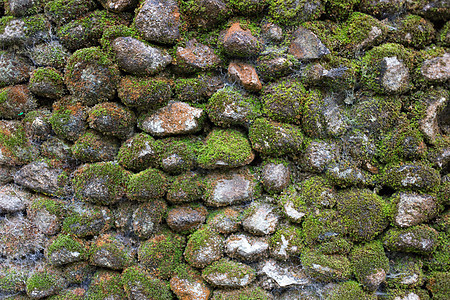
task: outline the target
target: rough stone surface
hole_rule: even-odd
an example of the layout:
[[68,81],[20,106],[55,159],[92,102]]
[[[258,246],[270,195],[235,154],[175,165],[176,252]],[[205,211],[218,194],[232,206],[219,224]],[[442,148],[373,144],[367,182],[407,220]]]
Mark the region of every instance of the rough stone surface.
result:
[[222,40],[223,46],[227,54],[231,56],[245,57],[259,54],[263,48],[262,44],[257,38],[253,36],[250,30],[246,30],[242,29],[239,23],[233,23],[224,35]]
[[259,260],[267,256],[269,245],[266,239],[262,238],[252,237],[251,235],[243,234],[234,234],[229,236],[225,242],[225,252],[229,257],[238,259],[246,261],[254,261]]
[[146,132],[155,136],[163,136],[193,133],[202,129],[202,118],[204,113],[202,109],[193,107],[186,103],[182,102],[170,102],[168,105],[158,110],[154,113],[142,119],[139,124],[139,127]]
[[252,282],[255,278],[255,273],[253,269],[247,265],[237,262],[226,259],[223,259],[219,261],[214,263],[208,267],[204,269],[202,273],[203,277],[206,281],[214,286],[224,288],[238,288],[246,286]]
[[35,98],[30,91],[26,85],[17,85],[0,89],[1,94],[5,99],[0,100],[0,117],[6,119],[15,119],[23,117],[27,113],[31,111],[37,107],[37,102]]
[[206,285],[202,278],[198,275],[187,278],[183,278],[177,275],[176,275],[170,279],[170,286],[172,291],[176,294],[179,299],[192,300],[208,300],[211,293],[211,289]]
[[11,52],[3,52],[0,56],[0,86],[4,86],[13,85],[25,82],[29,79],[30,75],[29,73],[32,69],[30,63],[23,57],[17,55]]
[[262,89],[262,85],[254,67],[248,64],[237,62],[231,62],[228,68],[228,73],[230,77],[240,83],[246,89],[250,91],[259,91]]
[[303,27],[299,27],[292,35],[292,40],[291,44],[289,48],[289,54],[291,54],[298,59],[302,60],[306,60],[317,59],[325,55],[330,54],[330,52],[317,36],[309,30]]
[[121,12],[126,11],[132,8],[136,5],[138,1],[134,0],[99,0],[100,4],[106,9],[113,12]]
[[269,192],[273,192],[277,193],[282,191],[284,189],[289,185],[290,181],[291,172],[289,167],[282,163],[274,163],[270,162],[263,167],[261,177],[263,186],[265,190]]
[[261,264],[257,274],[265,276],[264,285],[277,288],[296,287],[294,286],[301,287],[307,286],[312,283],[310,278],[308,278],[302,269],[297,267],[295,263],[289,262],[280,262],[273,259],[269,259]]
[[245,230],[256,235],[265,235],[274,233],[277,227],[279,220],[279,215],[275,212],[275,207],[269,204],[263,203],[252,203],[248,214],[243,221],[242,225]]
[[421,68],[421,73],[427,80],[434,81],[445,81],[450,79],[450,53],[446,53],[442,56],[438,57],[424,61]]
[[424,194],[408,193],[399,193],[398,195],[394,195],[394,198],[397,203],[397,209],[394,217],[394,221],[397,226],[403,227],[407,227],[419,224],[432,218],[436,215],[437,211],[437,204],[436,200],[433,196]]
[[409,71],[406,65],[395,56],[391,57],[384,57],[381,63],[382,74],[381,75],[381,83],[384,89],[389,93],[400,93],[406,91],[409,87]]
[[200,229],[193,234],[188,241],[184,254],[186,261],[192,266],[198,268],[203,268],[215,261],[220,259],[223,255],[224,247],[224,238],[219,234],[206,227],[201,229]]
[[176,1],[170,0],[146,0],[142,5],[135,19],[135,24],[136,28],[146,40],[154,42],[172,44],[176,42],[180,37],[180,15],[178,6]]
[[7,184],[0,187],[0,211],[7,212],[13,212],[23,210],[25,210],[30,201],[32,194],[27,191],[23,188],[15,184]]
[[333,144],[323,141],[318,142],[312,141],[306,148],[303,155],[304,155],[303,161],[306,168],[312,171],[317,172],[323,172],[326,168],[328,164],[335,161],[339,156],[339,149],[337,145],[333,143]]
[[195,38],[186,42],[186,47],[177,47],[176,55],[177,59],[177,67],[181,68],[183,71],[188,72],[204,71],[212,69],[216,67],[221,64],[221,60],[218,55],[216,55],[212,49],[206,45],[199,43]]
[[173,230],[177,232],[191,232],[195,230],[201,226],[205,222],[207,214],[206,208],[202,206],[197,207],[181,206],[170,210],[167,216],[167,223],[169,227]]
[[123,70],[129,73],[139,75],[153,75],[161,71],[172,62],[171,56],[161,49],[148,45],[143,42],[131,37],[117,37],[112,43],[112,47],[116,55],[119,67]]

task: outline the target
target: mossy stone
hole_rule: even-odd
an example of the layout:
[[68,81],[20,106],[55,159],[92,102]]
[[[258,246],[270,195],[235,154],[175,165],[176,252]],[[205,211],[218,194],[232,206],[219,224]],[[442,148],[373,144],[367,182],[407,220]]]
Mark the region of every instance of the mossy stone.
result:
[[151,136],[145,133],[138,133],[124,142],[121,146],[118,153],[117,157],[118,163],[126,169],[130,169],[136,171],[142,171],[150,167],[157,167],[159,164],[159,153],[162,152],[162,145],[158,142]]
[[92,162],[110,161],[114,160],[115,156],[116,156],[119,149],[119,143],[117,139],[110,137],[106,137],[100,134],[93,130],[89,130],[81,136],[74,144],[71,149],[73,154],[74,158],[80,161],[94,163]]
[[92,300],[101,300],[106,298],[104,297],[110,297],[114,299],[118,298],[123,297],[124,293],[123,282],[121,273],[112,271],[102,270],[98,270],[93,276],[91,284],[87,293],[85,299]]
[[301,261],[306,273],[312,278],[320,282],[339,281],[347,280],[351,278],[352,270],[350,262],[346,256],[336,255],[326,255],[319,252],[315,250],[312,250],[305,248],[301,255]]
[[144,201],[162,197],[165,195],[169,185],[169,179],[164,173],[159,170],[151,168],[149,168],[141,172],[133,175],[132,175],[127,183],[127,197],[130,199],[140,201]]
[[126,269],[122,274],[122,280],[123,284],[127,297],[133,299],[139,297],[145,297],[149,299],[160,300],[169,300],[173,299],[168,282],[164,281],[152,276],[147,272],[141,268],[134,266]]

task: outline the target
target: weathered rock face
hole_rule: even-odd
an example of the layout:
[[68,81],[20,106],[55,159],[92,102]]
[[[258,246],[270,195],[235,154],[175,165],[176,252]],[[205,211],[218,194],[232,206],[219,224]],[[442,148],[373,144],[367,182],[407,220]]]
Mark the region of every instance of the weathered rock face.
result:
[[0,299],[83,299],[190,300],[355,299],[447,299],[450,264],[450,85],[450,1],[437,0],[89,0],[0,0]]

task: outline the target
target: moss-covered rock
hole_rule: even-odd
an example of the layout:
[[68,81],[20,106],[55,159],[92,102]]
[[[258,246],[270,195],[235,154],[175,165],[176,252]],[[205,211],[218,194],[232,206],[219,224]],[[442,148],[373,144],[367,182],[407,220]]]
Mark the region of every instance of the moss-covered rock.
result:
[[135,263],[135,252],[132,247],[130,239],[119,234],[111,234],[102,234],[95,239],[92,244],[89,251],[89,260],[92,265],[107,268],[118,270],[124,269]]
[[269,240],[270,252],[271,256],[277,259],[281,260],[285,260],[299,255],[304,247],[303,240],[304,236],[300,228],[296,226],[291,225],[284,227],[278,228],[276,232],[271,236]]
[[110,210],[104,207],[100,207],[83,204],[78,204],[77,206],[69,208],[68,215],[63,221],[62,230],[63,233],[70,234],[80,237],[85,237],[90,236],[97,235],[101,232],[109,229],[112,225],[111,214]]
[[213,263],[205,268],[202,272],[202,276],[206,281],[214,286],[224,288],[237,288],[244,287],[251,283],[255,278],[255,271],[251,267],[241,263],[230,260],[224,258],[218,261]]
[[212,229],[220,233],[225,234],[229,234],[237,231],[241,224],[241,214],[237,210],[230,208],[226,208],[212,213],[208,216],[207,223]]
[[342,21],[348,18],[353,11],[360,2],[362,0],[332,0],[334,1],[329,1],[325,2],[325,14],[329,17],[334,20]]
[[45,13],[48,18],[55,23],[60,26],[72,20],[83,16],[96,7],[95,1],[91,0],[53,0],[48,2],[45,6]]
[[350,259],[354,273],[357,279],[364,287],[370,291],[376,290],[381,283],[384,282],[389,271],[389,259],[386,257],[382,243],[378,241],[375,241],[353,248],[350,254]]
[[142,171],[150,167],[155,167],[159,165],[159,154],[162,150],[162,145],[149,135],[145,133],[138,133],[124,142],[121,146],[117,155],[118,163],[126,169],[130,169],[136,171]]
[[203,268],[209,265],[213,262],[220,259],[222,257],[224,250],[224,238],[220,234],[216,232],[210,227],[204,226],[192,234],[189,239],[186,246],[184,254],[185,260],[192,266],[198,268]]
[[425,255],[432,253],[436,249],[439,244],[439,235],[437,231],[430,227],[426,225],[422,224],[404,229],[399,229],[393,228],[389,229],[386,233],[382,238],[384,246],[388,249],[392,251],[401,251],[406,252],[417,253]]
[[82,240],[73,236],[65,234],[60,234],[51,241],[49,245],[46,249],[46,258],[52,265],[59,266],[74,262],[81,261],[87,259],[88,255],[86,243]]
[[345,300],[349,299],[360,300],[373,300],[377,299],[375,295],[367,293],[365,293],[357,281],[346,281],[341,283],[340,283],[331,290],[325,299],[330,300]]
[[0,164],[9,166],[20,165],[26,163],[30,161],[36,157],[38,153],[36,148],[32,145],[30,140],[27,138],[25,129],[21,123],[16,121],[8,121],[0,120],[0,147],[1,153],[0,160]]
[[65,68],[65,82],[71,94],[87,105],[94,105],[100,102],[104,102],[113,99],[116,93],[116,88],[119,78],[119,71],[116,65],[97,47],[79,49],[70,57]]
[[202,198],[203,194],[202,177],[198,173],[189,172],[175,177],[167,192],[167,200],[172,203],[179,203],[190,202],[198,200]]
[[336,207],[339,212],[351,238],[356,241],[369,241],[384,230],[388,225],[387,212],[388,214],[387,206],[383,199],[375,193],[365,189],[351,189],[339,192]]
[[60,291],[65,288],[67,284],[66,280],[62,277],[60,273],[52,269],[48,269],[43,271],[37,272],[31,275],[27,280],[26,287],[27,295],[33,298],[41,298],[49,296],[56,294]]
[[403,190],[430,191],[432,192],[437,190],[440,182],[440,175],[438,171],[423,163],[414,164],[393,164],[386,166],[384,173],[381,176],[381,182],[385,185],[396,189]]
[[52,198],[41,195],[36,195],[38,196],[33,197],[32,201],[27,210],[27,215],[31,218],[38,229],[43,233],[47,235],[53,235],[59,232],[61,228],[63,218],[65,217],[66,213],[65,203],[62,201],[55,198]]
[[163,149],[160,154],[160,165],[163,171],[167,172],[171,174],[180,174],[195,168],[197,164],[197,154],[202,144],[201,138],[191,136],[184,138],[171,138],[163,139],[159,140],[160,144],[164,145]]
[[448,272],[434,272],[436,273],[432,273],[428,279],[426,287],[432,293],[433,297],[433,299],[442,300],[446,299],[450,293],[450,273]]
[[141,172],[133,175],[132,175],[127,183],[127,197],[133,200],[144,201],[162,197],[165,195],[169,185],[169,178],[162,172],[156,169],[149,168]]
[[3,119],[22,119],[26,113],[30,112],[37,107],[37,101],[30,91],[26,85],[18,85],[14,86],[11,86],[0,89],[0,117]]
[[322,1],[315,0],[310,2],[306,1],[296,1],[292,0],[286,1],[272,0],[268,2],[269,6],[269,10],[268,15],[277,23],[285,25],[290,25],[292,26],[302,22],[317,19],[321,16],[325,9],[324,4]]
[[53,133],[51,127],[49,120],[51,116],[50,110],[44,108],[42,109],[35,110],[26,114],[22,122],[27,133],[30,139],[35,142],[41,142],[46,140],[51,137]]
[[133,213],[131,222],[133,231],[136,236],[142,239],[148,239],[154,232],[158,230],[159,226],[163,219],[167,214],[167,204],[162,200],[152,200],[154,201],[144,203],[139,205],[137,209]]
[[386,277],[386,283],[389,288],[412,289],[423,285],[425,277],[423,270],[423,262],[419,256],[397,252],[389,253],[389,272]]
[[322,282],[336,281],[340,281],[347,280],[351,278],[352,270],[350,262],[346,256],[338,255],[325,255],[315,250],[312,250],[305,248],[301,255],[301,261],[307,275],[315,280]]
[[97,163],[83,165],[74,172],[74,177],[73,181],[76,197],[81,200],[97,204],[108,205],[118,202],[125,195],[128,181],[130,177],[130,173],[114,162],[101,162]]
[[214,129],[207,137],[204,146],[200,149],[198,157],[198,162],[200,166],[207,169],[211,169],[223,167],[228,168],[243,166],[248,164],[253,160],[255,156],[250,146],[250,144],[247,138],[242,132],[232,129]]
[[223,88],[223,79],[217,76],[209,74],[202,74],[197,77],[191,78],[177,78],[174,82],[173,89],[175,98],[176,98],[180,101],[195,103],[201,103],[206,102],[208,98],[214,94],[219,89]]
[[280,195],[278,199],[279,204],[281,207],[283,213],[289,221],[297,223],[301,223],[305,216],[309,214],[310,208],[306,204],[306,199],[296,190],[295,186],[291,185],[283,191]]
[[58,71],[50,67],[44,68],[38,68],[31,73],[30,77],[29,88],[31,92],[38,96],[43,97],[54,99],[61,98],[66,92],[63,75]]
[[81,136],[74,144],[71,149],[73,154],[74,158],[82,162],[90,162],[113,161],[119,149],[119,144],[117,139],[110,137],[106,137],[100,134],[93,130],[89,130]]
[[423,48],[431,43],[434,38],[435,34],[435,30],[431,22],[419,16],[415,15],[408,15],[403,17],[396,21],[398,28],[397,26],[396,30],[393,35],[396,42],[404,45],[405,46],[419,48]]
[[131,299],[146,299],[165,300],[169,300],[173,299],[168,282],[159,279],[150,275],[148,272],[141,268],[136,266],[128,268],[122,273],[122,278],[123,286],[125,290],[127,297]]
[[81,104],[77,98],[69,97],[62,98],[62,99],[58,101],[53,103],[53,110],[52,115],[49,120],[52,126],[52,128],[58,137],[72,141],[76,141],[81,135],[83,135],[88,125],[86,121],[88,116],[86,107]]
[[115,102],[104,102],[96,105],[90,110],[88,120],[89,126],[94,129],[99,131],[105,135],[117,137],[123,139],[130,137],[133,133],[136,120],[134,112],[127,108]]
[[112,299],[119,299],[124,296],[124,287],[122,279],[122,275],[118,272],[102,270],[95,273],[92,279],[92,282],[86,295],[85,299],[92,300],[98,300],[106,298],[104,297],[109,297]]
[[446,70],[447,66],[448,66],[450,57],[447,48],[441,47],[430,47],[416,53],[415,58],[415,67],[414,72],[415,86],[424,88],[431,84],[443,83],[449,80],[449,76]]
[[138,253],[139,262],[152,274],[163,279],[168,279],[172,277],[182,262],[184,248],[186,244],[185,238],[181,235],[175,234],[170,231],[165,231],[160,234],[156,235],[150,239],[142,243],[139,248]]
[[347,231],[346,227],[344,226],[342,218],[336,210],[325,209],[315,214],[308,215],[303,223],[303,231],[307,245],[312,246],[318,243],[323,243],[327,242],[332,241],[336,238],[340,238],[344,237]]
[[211,300],[232,300],[236,299],[243,300],[267,300],[272,299],[271,295],[263,289],[257,286],[252,286],[234,290],[215,290],[212,296]]

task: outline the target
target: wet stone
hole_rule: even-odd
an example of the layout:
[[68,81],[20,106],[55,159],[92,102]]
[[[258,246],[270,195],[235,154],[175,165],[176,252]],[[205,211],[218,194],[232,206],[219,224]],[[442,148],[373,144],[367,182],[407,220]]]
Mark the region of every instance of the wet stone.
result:
[[256,92],[262,90],[262,85],[256,72],[256,69],[252,66],[248,64],[239,62],[233,62],[229,64],[228,71],[229,76],[234,80],[240,83],[246,89],[250,91],[254,91]]
[[87,112],[87,108],[84,106],[74,98],[67,97],[53,103],[53,111],[50,120],[51,125],[53,130],[58,137],[72,141],[76,141],[80,136],[84,134],[86,129],[88,125],[86,121],[88,116]]
[[234,56],[245,57],[259,54],[262,51],[263,47],[262,43],[255,37],[254,37],[249,29],[246,30],[242,29],[239,23],[233,23],[230,27],[226,32],[222,38],[223,47],[227,55]]
[[426,107],[424,116],[419,120],[419,127],[421,131],[429,141],[434,142],[436,138],[441,132],[438,121],[439,120],[439,116],[448,104],[449,102],[449,97],[446,91],[442,89],[438,88],[430,92],[426,92],[423,98],[423,101]]
[[45,14],[47,18],[48,18],[59,26],[66,24],[72,20],[77,19],[85,15],[90,11],[95,9],[97,5],[94,0],[80,0],[73,2],[69,0],[52,0],[47,2],[45,6]]
[[368,173],[361,169],[357,167],[353,161],[342,160],[337,162],[333,162],[328,165],[326,169],[326,176],[335,184],[342,187],[359,186],[365,186],[369,184],[371,179]]
[[[170,288],[166,281],[161,280],[147,272],[141,267],[137,266],[132,266],[125,270],[122,274],[122,278],[126,278],[123,283],[123,287],[126,293],[127,299],[140,299],[144,300],[161,299],[168,300],[173,298],[171,293]],[[125,295],[121,292],[120,296],[122,299]],[[100,292],[100,297],[104,296]],[[117,284],[122,285],[121,282]]]
[[389,287],[410,288],[422,285],[424,280],[424,276],[422,268],[423,262],[416,256],[409,254],[402,253],[398,252],[394,252],[389,254],[389,271],[386,277],[386,282]]
[[225,242],[225,252],[229,257],[238,259],[246,261],[254,261],[259,260],[267,256],[269,245],[265,238],[260,238],[245,234],[231,234]]
[[182,102],[169,102],[168,105],[158,110],[154,113],[146,116],[139,121],[138,127],[150,134],[156,136],[163,136],[192,133],[197,132],[202,129],[204,111],[201,109],[193,107],[186,103]]
[[32,194],[22,187],[15,184],[7,184],[0,187],[0,212],[13,212],[23,210],[25,210],[31,201]]
[[235,232],[239,229],[241,223],[241,219],[240,214],[236,209],[230,208],[229,207],[222,210],[220,210],[214,215],[208,219],[207,224],[214,229],[219,232],[223,234],[229,234]]
[[160,43],[171,44],[175,43],[180,37],[180,24],[181,26],[179,9],[176,1],[170,0],[146,0],[142,5],[139,10],[134,21],[136,28],[146,40]]
[[302,287],[310,285],[312,283],[310,278],[305,274],[304,270],[298,267],[295,263],[291,262],[280,262],[273,259],[270,259],[266,261],[261,263],[258,269],[258,275],[263,275],[262,283],[264,287],[277,288],[296,287]]
[[248,169],[238,169],[238,170],[220,174],[218,173],[212,173],[207,175],[206,179],[208,183],[203,197],[206,204],[211,206],[218,207],[230,205],[254,199],[256,191],[256,182],[254,177]]
[[298,62],[298,61],[294,56],[283,53],[275,53],[277,52],[264,55],[264,53],[258,57],[257,62],[256,69],[260,77],[265,80],[276,79],[293,73],[294,68]]
[[397,165],[391,166],[386,169],[384,180],[385,184],[393,188],[399,189],[403,189],[421,191],[433,190],[439,185],[440,179],[440,175],[438,171],[428,166],[424,165],[406,164],[401,165]]
[[311,141],[304,151],[303,158],[303,163],[306,168],[312,171],[320,173],[324,171],[329,164],[337,160],[339,156],[339,149],[337,144],[324,141]]
[[53,133],[51,127],[49,120],[51,116],[51,112],[44,108],[45,109],[36,110],[31,112],[26,115],[23,121],[24,127],[26,129],[27,133],[31,140],[38,142],[44,141],[51,137]]
[[148,239],[157,229],[167,211],[167,205],[164,201],[160,200],[155,200],[148,203],[141,204],[133,213],[132,218],[132,225],[133,231],[135,235],[142,239]]
[[0,136],[2,137],[0,140],[0,165],[12,166],[21,165],[26,163],[33,159],[38,153],[36,148],[32,145],[30,140],[26,136],[26,132],[24,128],[20,122],[16,121],[8,121],[0,120]]
[[203,191],[201,184],[202,177],[197,173],[191,172],[187,172],[175,178],[168,190],[166,199],[170,202],[175,204],[189,202],[202,199]]
[[132,247],[130,239],[118,234],[102,234],[91,244],[89,251],[90,255],[89,260],[91,264],[96,266],[118,270],[124,269],[134,263],[135,252]]
[[177,67],[186,72],[193,72],[209,70],[214,68],[221,64],[221,60],[214,52],[211,48],[198,42],[195,38],[186,42],[186,47],[177,47],[176,55],[177,59]]
[[266,235],[271,234],[275,232],[279,221],[280,216],[276,212],[275,207],[269,204],[265,203],[261,203],[253,202],[248,209],[247,207],[248,213],[244,211],[245,218],[243,219],[242,226],[246,231],[256,235]]
[[16,168],[3,165],[0,165],[0,185],[4,185],[13,181],[13,175],[17,170]]
[[173,230],[177,232],[190,232],[194,231],[200,227],[206,220],[207,212],[206,208],[202,206],[178,206],[168,212],[166,221],[169,227]]
[[130,137],[133,133],[136,120],[135,114],[129,109],[115,102],[106,102],[95,105],[89,112],[88,122],[90,127],[108,136],[114,136],[123,139]]
[[272,295],[268,292],[261,288],[255,285],[251,285],[246,287],[238,289],[233,290],[221,289],[216,289],[213,293],[211,300],[224,300],[245,299],[254,299],[269,300],[273,299]]
[[118,64],[121,69],[129,73],[139,75],[153,75],[161,71],[172,62],[172,57],[165,51],[159,48],[150,46],[143,42],[131,37],[119,37],[112,42],[112,46],[115,53]]
[[60,271],[58,271],[51,269],[40,271],[33,274],[27,279],[27,285],[26,289],[27,295],[34,299],[38,299],[57,294],[62,290],[67,287],[68,284],[66,280],[62,275]]
[[0,89],[0,118],[7,119],[18,119],[23,117],[27,113],[31,111],[37,107],[37,101],[26,85],[17,85]]
[[262,184],[265,190],[272,193],[278,193],[285,189],[289,185],[290,181],[291,172],[289,167],[281,162],[279,163],[274,162],[270,162],[263,166],[261,177]]
[[201,276],[190,270],[189,276],[176,275],[170,279],[170,285],[171,289],[179,299],[194,300],[208,300],[211,293],[211,289],[206,285]]
[[435,198],[430,195],[424,194],[408,193],[404,192],[402,193],[394,194],[392,198],[395,204],[396,202],[396,211],[394,217],[394,222],[397,226],[402,227],[407,227],[416,225],[426,221],[433,218],[437,213],[437,202]]
[[203,269],[202,276],[206,281],[214,286],[222,288],[237,288],[244,287],[251,283],[255,278],[255,271],[250,267],[242,263],[241,263],[226,259],[222,259],[218,261],[213,263],[209,266]]
[[203,268],[209,265],[213,262],[220,259],[223,255],[224,247],[224,238],[219,234],[211,229],[207,227],[203,227],[192,234],[188,241],[184,252],[184,256],[186,260],[192,267],[199,268]]
[[330,51],[326,47],[314,33],[307,29],[303,27],[299,27],[292,35],[292,40],[291,44],[289,48],[289,54],[291,54],[298,59],[302,60],[306,60],[317,59],[325,55],[330,54]]
[[314,250],[303,251],[301,258],[302,264],[305,271],[308,276],[313,279],[320,282],[341,281],[350,279],[352,274],[350,263],[346,256],[340,255],[326,255]]
[[47,249],[46,250],[46,257],[50,264],[56,266],[60,266],[71,263],[84,260],[87,256],[87,250],[86,243],[80,239],[65,234],[61,234],[51,240]]
[[381,75],[381,84],[385,90],[389,93],[400,93],[406,91],[409,87],[410,80],[409,79],[409,71],[406,65],[395,56],[391,57],[384,57],[379,65],[382,70]]
[[392,251],[399,251],[416,253],[423,254],[427,254],[431,253],[435,250],[439,243],[438,238],[438,232],[434,229],[426,225],[418,225],[405,229],[397,229],[393,228],[388,230],[383,238],[384,246],[388,249]]
[[60,139],[56,137],[52,137],[42,143],[40,150],[42,156],[50,159],[54,159],[58,160],[62,162],[71,162],[75,160],[73,156],[71,148],[69,144]]

